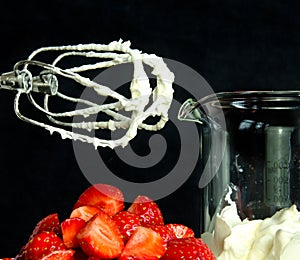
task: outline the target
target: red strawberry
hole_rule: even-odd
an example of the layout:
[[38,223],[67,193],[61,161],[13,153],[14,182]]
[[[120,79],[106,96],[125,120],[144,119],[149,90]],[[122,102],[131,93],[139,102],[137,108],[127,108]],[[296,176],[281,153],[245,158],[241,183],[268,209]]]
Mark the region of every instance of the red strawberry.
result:
[[139,216],[138,216],[133,213],[126,211],[121,211],[111,218],[115,221],[115,222],[121,233],[124,240],[126,242],[133,233],[135,229],[141,225],[140,223]]
[[53,231],[55,234],[60,235],[61,233],[59,218],[57,213],[55,213],[47,216],[38,222],[34,229],[30,238],[31,238],[40,233],[43,231]]
[[91,256],[87,259],[90,260],[101,260],[101,258]]
[[174,237],[177,238],[181,238],[194,237],[194,233],[192,229],[182,224],[166,224],[165,226],[172,232]]
[[70,218],[80,218],[86,221],[90,220],[95,214],[99,213],[100,209],[96,207],[92,206],[82,206],[75,209],[71,212]]
[[81,229],[77,235],[77,238],[82,249],[87,255],[102,258],[114,258],[118,257],[121,253],[124,247],[124,243],[122,239],[121,234],[116,224],[109,215],[101,211],[96,215]]
[[80,218],[72,218],[64,220],[61,224],[62,234],[63,241],[66,247],[69,248],[74,248],[79,247],[79,244],[76,237],[77,234],[80,230],[82,228],[86,225],[86,221]]
[[95,184],[84,191],[79,198],[74,207],[75,208],[88,205],[90,206],[94,206],[99,208],[109,215],[114,215],[118,212],[124,209],[124,200],[123,193],[117,188],[111,185],[105,184]]
[[190,238],[184,238],[174,239],[169,241],[167,246],[167,250],[163,257],[162,256],[161,260],[179,260],[183,259],[188,260],[186,259],[199,260],[215,260],[215,258],[212,252],[208,247],[201,239],[193,237],[188,237]]
[[67,249],[66,248],[62,240],[52,231],[42,231],[42,232],[38,234],[31,239],[26,246],[25,256],[25,260],[37,260],[49,254],[54,251]]
[[138,227],[128,241],[121,255],[117,260],[129,260],[136,259],[151,260],[158,259],[164,254],[166,250],[166,246],[164,241],[158,233],[149,228],[143,227]]
[[[29,239],[29,242],[33,238],[38,234],[44,231],[51,231],[55,233],[56,235],[60,236],[61,234],[60,222],[59,221],[58,215],[59,214],[55,213],[47,216],[40,220],[36,225]],[[15,258],[15,260],[21,260],[25,259],[25,254],[27,245],[26,245],[24,246],[23,246],[18,254]]]
[[73,257],[75,253],[75,251],[71,250],[59,250],[51,253],[42,258],[41,260],[71,260],[75,259]]
[[128,209],[128,211],[137,215],[140,217],[141,224],[146,227],[150,225],[164,225],[164,222],[162,214],[158,206],[153,200],[146,196],[138,196]]
[[149,228],[150,228],[156,232],[159,233],[162,238],[163,238],[164,242],[167,242],[172,239],[176,238],[174,234],[168,227],[164,226],[160,226],[156,225],[157,226],[149,226]]

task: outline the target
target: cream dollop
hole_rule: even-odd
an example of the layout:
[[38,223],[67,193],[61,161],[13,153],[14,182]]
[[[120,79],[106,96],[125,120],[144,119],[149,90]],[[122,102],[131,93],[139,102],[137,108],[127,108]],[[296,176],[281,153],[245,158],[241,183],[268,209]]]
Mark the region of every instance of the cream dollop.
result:
[[260,260],[264,259],[269,260],[288,260],[299,259],[300,249],[300,214],[295,205],[281,210],[277,212],[271,217],[263,220],[259,219],[250,221],[246,219],[242,221],[237,214],[237,210],[235,202],[224,208],[221,213],[216,216],[215,228],[213,234],[205,234],[203,237],[214,252],[218,260]]

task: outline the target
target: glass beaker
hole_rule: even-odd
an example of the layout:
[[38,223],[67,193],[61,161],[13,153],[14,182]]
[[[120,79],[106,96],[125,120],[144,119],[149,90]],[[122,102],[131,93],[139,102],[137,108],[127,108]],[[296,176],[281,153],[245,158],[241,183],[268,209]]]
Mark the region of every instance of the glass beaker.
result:
[[250,220],[261,219],[272,216],[278,210],[295,204],[299,210],[300,202],[300,91],[248,91],[246,92],[225,92],[205,97],[198,101],[188,100],[182,105],[179,114],[179,119],[201,123],[201,141],[200,146],[203,171],[199,185],[203,190],[203,196],[204,202],[201,206],[203,210],[201,232],[213,231],[215,217],[228,203],[228,199],[235,202],[239,215],[242,220],[246,218]]

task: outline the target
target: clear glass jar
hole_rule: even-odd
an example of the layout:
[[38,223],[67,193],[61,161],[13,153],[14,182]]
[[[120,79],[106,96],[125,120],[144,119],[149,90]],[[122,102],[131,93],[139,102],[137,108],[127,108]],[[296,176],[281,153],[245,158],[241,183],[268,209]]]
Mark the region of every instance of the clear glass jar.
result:
[[203,205],[201,205],[203,212],[201,220],[201,232],[212,231],[214,227],[216,215],[228,204],[228,200],[235,202],[239,216],[242,220],[246,218],[250,220],[257,219],[263,219],[271,216],[280,209],[288,207],[294,204],[300,207],[300,91],[248,91],[246,92],[225,92],[206,97],[198,101],[188,100],[183,104],[179,112],[179,119],[197,122],[202,125],[201,129],[202,135],[200,146],[203,166],[203,170],[199,185],[203,192]]

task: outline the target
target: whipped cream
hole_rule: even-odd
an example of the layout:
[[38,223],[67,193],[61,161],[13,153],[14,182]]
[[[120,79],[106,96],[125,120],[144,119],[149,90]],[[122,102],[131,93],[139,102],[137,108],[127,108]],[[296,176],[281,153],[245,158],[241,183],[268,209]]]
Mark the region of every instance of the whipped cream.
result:
[[260,260],[288,260],[299,259],[300,249],[300,214],[295,205],[281,210],[275,213],[272,217],[264,219],[250,220],[246,219],[242,221],[238,215],[235,202],[228,205],[216,217],[215,228],[213,234],[207,233],[203,234],[203,238],[207,244],[211,247],[218,260],[253,260],[251,259]]

